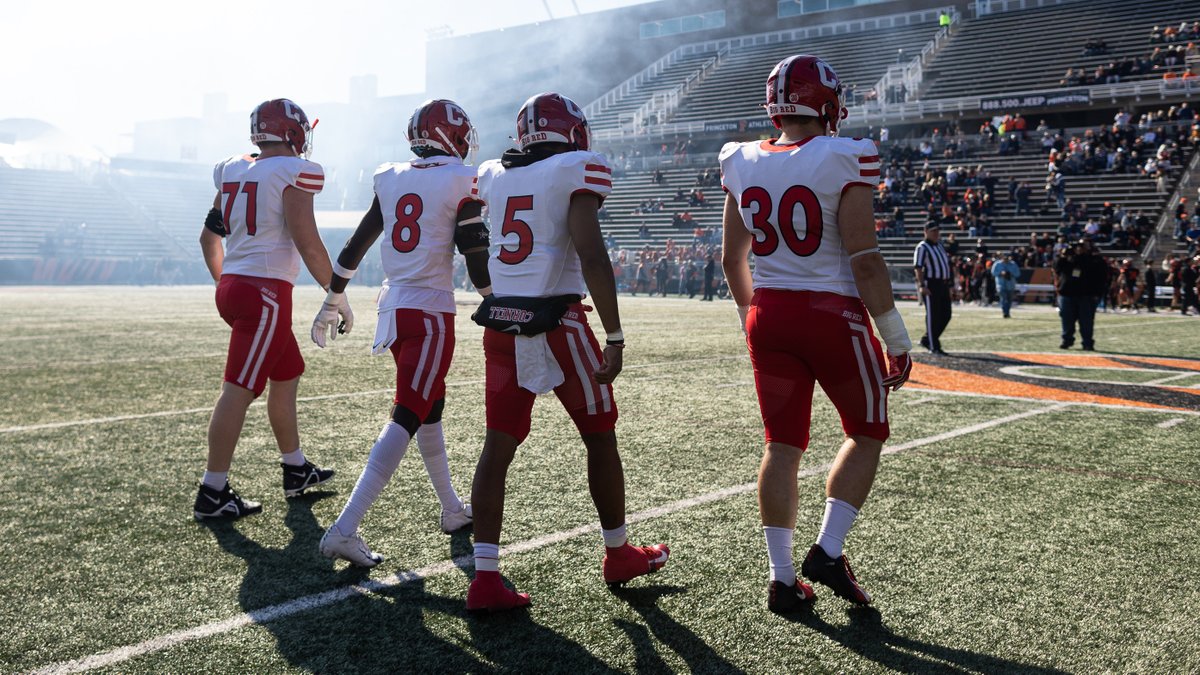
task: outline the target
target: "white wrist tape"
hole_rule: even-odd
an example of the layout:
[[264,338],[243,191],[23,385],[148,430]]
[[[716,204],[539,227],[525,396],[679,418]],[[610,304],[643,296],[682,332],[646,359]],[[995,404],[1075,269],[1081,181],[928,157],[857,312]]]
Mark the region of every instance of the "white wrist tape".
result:
[[618,330],[607,333],[606,340],[609,341],[619,342],[624,340],[623,330]]
[[887,347],[888,354],[899,355],[911,351],[912,344],[901,316],[897,309],[893,309],[879,316],[873,317],[880,336]]
[[484,288],[477,288],[477,292],[483,297],[487,297],[493,293],[491,285]]
[[336,292],[329,289],[324,304],[332,306],[339,306],[344,296],[344,292]]
[[849,259],[852,260],[858,257],[875,253],[880,253],[881,251],[879,247],[873,247],[871,248],[862,250],[855,253],[849,256]]
[[334,261],[332,267],[333,273],[348,280],[352,279],[357,270],[355,269],[348,269],[341,266],[338,262]]

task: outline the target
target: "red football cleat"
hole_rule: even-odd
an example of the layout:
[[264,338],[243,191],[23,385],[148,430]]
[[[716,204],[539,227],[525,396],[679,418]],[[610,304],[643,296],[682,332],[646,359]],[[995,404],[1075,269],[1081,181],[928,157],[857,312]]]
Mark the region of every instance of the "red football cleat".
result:
[[489,571],[476,571],[476,575],[469,587],[466,603],[466,610],[474,612],[498,612],[531,605],[529,594],[516,592],[504,586],[499,572]]
[[636,577],[655,572],[666,564],[670,553],[668,546],[664,544],[636,547],[627,543],[617,548],[606,548],[606,553],[602,565],[603,576],[606,583],[612,586],[620,585]]

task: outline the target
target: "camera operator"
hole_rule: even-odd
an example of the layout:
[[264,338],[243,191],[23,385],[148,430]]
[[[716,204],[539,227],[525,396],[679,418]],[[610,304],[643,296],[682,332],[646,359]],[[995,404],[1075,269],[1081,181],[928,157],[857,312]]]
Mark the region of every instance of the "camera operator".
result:
[[1074,343],[1075,326],[1077,322],[1082,342],[1082,348],[1086,351],[1094,351],[1093,330],[1094,318],[1098,299],[1106,290],[1106,267],[1103,259],[1096,255],[1089,241],[1079,239],[1055,261],[1054,268],[1055,285],[1059,299],[1059,310],[1062,326],[1062,336],[1061,349],[1069,349]]

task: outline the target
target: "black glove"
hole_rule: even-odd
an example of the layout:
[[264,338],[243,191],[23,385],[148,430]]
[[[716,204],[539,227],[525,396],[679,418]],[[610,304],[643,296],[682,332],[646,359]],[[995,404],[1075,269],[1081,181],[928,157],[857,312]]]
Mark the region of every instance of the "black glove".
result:
[[229,234],[224,225],[220,211],[215,208],[211,208],[206,217],[204,222],[205,228],[223,238]]

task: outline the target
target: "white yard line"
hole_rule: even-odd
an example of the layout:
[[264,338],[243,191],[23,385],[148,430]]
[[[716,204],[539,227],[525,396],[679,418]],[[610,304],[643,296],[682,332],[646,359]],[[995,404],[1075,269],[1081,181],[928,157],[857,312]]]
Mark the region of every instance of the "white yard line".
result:
[[[253,624],[261,624],[332,605],[348,599],[398,586],[413,581],[449,573],[472,564],[471,555],[462,556],[386,577],[307,596],[241,614],[222,620],[162,635],[142,642],[74,660],[57,663],[38,669],[35,673],[70,673],[117,665],[137,657],[161,651],[190,641],[222,634]],[[1070,407],[1070,402],[1056,404],[998,418],[885,448],[882,454],[894,454]],[[651,508],[628,516],[627,522],[634,523],[670,515],[698,506],[753,492],[756,488],[756,482],[749,482]],[[509,556],[536,550],[599,530],[598,524],[589,524],[506,545],[501,551],[502,555]],[[802,477],[818,475],[829,471],[830,463],[805,469],[798,474]]]
[[1168,429],[1186,421],[1186,418],[1173,418],[1161,422],[1155,425],[1157,428]]
[[[984,339],[1003,337],[1014,337],[1038,335],[1059,335],[1062,331],[1058,328],[1052,329],[1048,328],[1041,330],[1037,330],[969,335],[944,335],[939,338],[941,342],[959,340]],[[1126,323],[1108,324],[1103,325],[1103,331],[1118,328],[1136,327],[1148,325],[1160,325],[1164,323],[1195,322],[1193,318],[1178,317],[1178,318],[1144,321],[1135,321]],[[1114,354],[1110,356],[1120,356]]]

